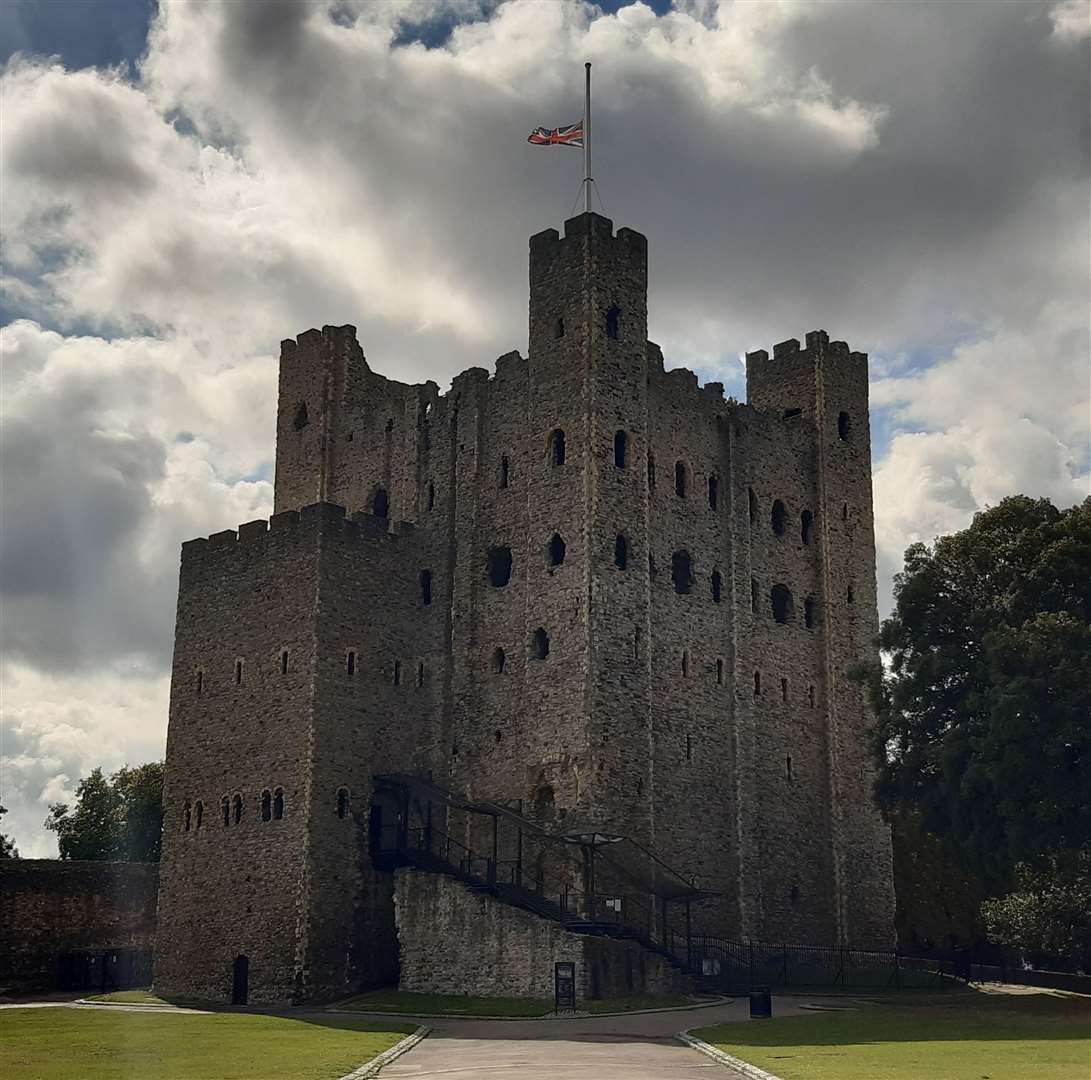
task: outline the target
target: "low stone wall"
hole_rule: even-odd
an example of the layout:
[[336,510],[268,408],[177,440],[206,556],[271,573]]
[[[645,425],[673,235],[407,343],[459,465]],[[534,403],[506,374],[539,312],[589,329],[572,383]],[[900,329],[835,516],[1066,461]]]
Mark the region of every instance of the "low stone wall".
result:
[[15,993],[54,989],[58,984],[62,954],[131,950],[151,951],[154,947],[159,864],[141,863],[43,860],[0,860],[0,993]]
[[486,996],[552,998],[554,993],[554,963],[569,961],[575,964],[577,1001],[636,993],[665,993],[689,989],[689,982],[660,957],[631,942],[571,934],[556,923],[472,890],[450,877],[403,868],[395,874],[395,905],[400,957],[400,989],[405,991]]

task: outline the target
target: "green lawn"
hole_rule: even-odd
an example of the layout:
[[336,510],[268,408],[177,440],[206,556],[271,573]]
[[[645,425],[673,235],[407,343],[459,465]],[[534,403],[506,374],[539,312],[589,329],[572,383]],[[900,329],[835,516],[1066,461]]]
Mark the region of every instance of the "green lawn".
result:
[[[454,1014],[482,1016],[538,1017],[553,1012],[554,1005],[551,999],[530,999],[413,993],[390,990],[378,990],[362,994],[338,1005],[338,1009],[378,1012],[396,1012],[423,1015],[445,1015]],[[674,1007],[693,1004],[693,1000],[681,995],[665,996],[634,996],[625,998],[578,1002],[577,1009],[593,1013],[620,1012],[641,1009]]]
[[967,991],[933,996],[915,995],[911,1001],[885,1000],[879,1004],[861,1005],[858,1011],[810,1015],[714,1026],[697,1030],[693,1034],[723,1050],[787,1080],[939,1080],[1086,1080],[1091,1074],[1091,997],[1048,992],[1013,995]]
[[0,1075],[6,1080],[254,1080],[336,1080],[400,1040],[414,1025],[346,1017],[283,1018],[253,1014],[183,1014],[61,1008],[0,1010]]
[[145,989],[140,990],[132,990],[118,991],[85,997],[86,1001],[126,1004],[144,1004],[167,1005],[172,1003],[158,996]]

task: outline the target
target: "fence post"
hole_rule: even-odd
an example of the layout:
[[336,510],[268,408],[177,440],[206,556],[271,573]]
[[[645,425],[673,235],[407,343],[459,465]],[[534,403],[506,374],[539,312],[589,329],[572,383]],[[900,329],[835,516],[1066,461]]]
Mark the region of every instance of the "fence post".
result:
[[782,970],[783,984],[786,988],[789,982],[788,965],[788,948],[787,943],[782,943]]
[[753,950],[753,941],[748,939],[748,956],[749,978],[749,984],[752,988],[754,984],[754,973]]
[[900,954],[896,949],[895,954],[895,986],[897,990],[901,990],[900,975]]

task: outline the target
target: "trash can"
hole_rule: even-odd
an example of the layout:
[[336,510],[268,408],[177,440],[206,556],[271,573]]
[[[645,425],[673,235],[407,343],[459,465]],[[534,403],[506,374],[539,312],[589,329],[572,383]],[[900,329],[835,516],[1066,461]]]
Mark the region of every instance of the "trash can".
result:
[[772,1013],[771,998],[771,992],[769,986],[752,986],[749,994],[750,1012],[750,1018],[771,1018]]

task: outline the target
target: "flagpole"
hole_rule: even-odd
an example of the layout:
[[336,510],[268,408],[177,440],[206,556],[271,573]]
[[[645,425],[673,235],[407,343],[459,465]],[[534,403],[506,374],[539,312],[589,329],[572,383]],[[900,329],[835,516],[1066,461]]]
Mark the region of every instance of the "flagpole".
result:
[[584,129],[584,166],[585,212],[590,213],[592,209],[591,190],[592,179],[591,174],[591,62],[585,62],[585,106]]

